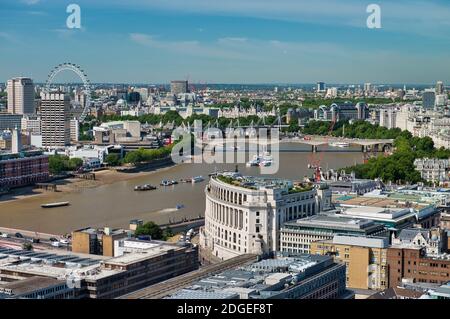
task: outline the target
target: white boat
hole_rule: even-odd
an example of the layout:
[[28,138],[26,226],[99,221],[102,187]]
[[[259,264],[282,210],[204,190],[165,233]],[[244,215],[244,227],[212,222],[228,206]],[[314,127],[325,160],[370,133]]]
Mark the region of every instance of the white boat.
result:
[[273,161],[264,160],[266,161],[262,161],[260,164],[260,167],[267,167],[272,165],[273,163]]
[[201,176],[197,176],[192,178],[192,183],[196,183],[204,181],[204,178]]
[[262,158],[261,158],[259,166],[263,167],[267,167],[272,165],[273,163],[273,157],[269,154],[271,153],[265,152]]
[[69,204],[69,202],[56,202],[58,203],[54,203],[42,204],[41,207],[44,208],[52,208],[57,207],[68,206]]
[[346,142],[333,142],[329,143],[329,146],[342,148],[346,148],[350,146],[350,144]]
[[143,184],[145,185],[141,185],[135,186],[134,190],[137,191],[142,191],[155,190],[156,188],[157,187],[147,184]]
[[178,182],[174,180],[165,180],[161,181],[160,185],[163,186],[170,186],[178,184]]
[[249,167],[255,166],[259,166],[262,158],[258,155],[254,155],[253,158],[253,159],[246,163],[246,166]]

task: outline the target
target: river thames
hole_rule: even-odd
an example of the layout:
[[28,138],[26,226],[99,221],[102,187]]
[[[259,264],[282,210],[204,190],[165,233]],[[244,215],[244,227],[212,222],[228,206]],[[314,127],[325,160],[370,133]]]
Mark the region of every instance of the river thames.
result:
[[[181,164],[153,172],[128,180],[86,189],[77,192],[69,193],[60,192],[28,197],[22,199],[0,203],[0,226],[56,234],[64,234],[83,227],[119,227],[128,228],[130,219],[141,219],[145,221],[154,221],[158,223],[167,223],[170,219],[179,221],[183,218],[194,218],[204,214],[205,205],[204,190],[208,179],[208,175],[216,170],[235,170],[236,164]],[[363,162],[363,154],[355,149],[340,152],[330,149],[326,152],[314,154],[305,152],[306,148],[301,146],[282,146],[280,154],[280,167],[278,173],[269,176],[297,180],[301,180],[305,175],[311,176],[312,172],[307,166],[313,156],[321,159],[321,165],[324,169],[339,168],[349,166]],[[159,187],[156,191],[136,192],[132,189],[137,185],[144,184],[160,185],[161,180],[178,180],[202,175],[206,181],[194,184],[184,183],[168,187]],[[244,164],[238,164],[239,170],[243,175],[260,175],[260,167],[248,167]],[[69,201],[71,206],[49,209],[44,209],[39,206],[44,203]],[[176,211],[176,204],[181,204],[185,207]]]

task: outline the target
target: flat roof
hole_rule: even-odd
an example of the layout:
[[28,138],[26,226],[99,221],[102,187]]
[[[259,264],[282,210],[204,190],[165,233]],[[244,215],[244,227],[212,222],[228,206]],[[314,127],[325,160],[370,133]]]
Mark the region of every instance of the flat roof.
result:
[[357,246],[375,248],[389,248],[389,239],[385,237],[373,237],[357,236],[335,235],[332,240],[333,244],[340,244],[344,245]]
[[407,208],[387,208],[375,206],[376,207],[370,206],[359,206],[355,207],[347,207],[340,213],[347,216],[358,217],[363,217],[368,219],[383,220],[393,220],[413,215],[416,213]]
[[[234,298],[239,298],[239,294],[249,294],[253,298],[266,298],[286,291],[286,286],[278,284],[286,279],[291,277],[297,279],[297,283],[300,283],[314,275],[323,271],[334,264],[332,257],[328,256],[300,254],[293,257],[278,257],[274,259],[265,259],[242,267],[238,267],[203,279],[194,283],[190,286],[172,294],[168,299],[200,299],[209,298],[213,299]],[[289,280],[290,285],[294,284]]]
[[112,258],[106,261],[105,264],[123,265],[124,266],[143,260],[163,254],[164,254],[171,250],[175,250],[184,249],[183,247],[175,245],[165,244],[160,244],[153,247],[148,248],[137,251],[120,256]]
[[[105,229],[109,227],[102,228],[98,228],[89,227],[73,231],[76,232],[80,232],[92,234],[97,234],[106,235],[105,230]],[[125,234],[129,231],[127,230],[118,228],[116,229],[109,228],[110,233],[108,234],[111,235]]]
[[354,229],[355,230],[368,228],[370,226],[375,226],[376,224],[372,220],[361,218],[355,218],[348,216],[337,214],[334,215],[322,214],[311,216],[291,222],[286,223],[283,225],[290,226],[304,226],[308,227],[329,228],[333,227],[334,228]]
[[225,291],[220,292],[210,291],[200,291],[188,289],[184,289],[171,296],[164,298],[165,299],[191,299],[189,300],[198,299],[237,299],[239,295],[235,292]]
[[25,279],[7,283],[7,284],[0,286],[0,293],[5,292],[12,295],[19,295],[31,292],[52,286],[58,285],[64,283],[64,281],[58,280],[53,278],[33,276]]

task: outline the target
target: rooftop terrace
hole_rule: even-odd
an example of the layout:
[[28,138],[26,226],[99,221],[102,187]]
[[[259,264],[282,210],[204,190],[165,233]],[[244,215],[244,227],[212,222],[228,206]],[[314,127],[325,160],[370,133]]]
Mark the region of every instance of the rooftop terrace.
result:
[[225,172],[217,175],[218,176],[212,177],[222,182],[227,184],[252,190],[275,189],[286,189],[289,194],[310,191],[314,189],[314,185],[309,183],[293,183],[293,181],[285,179],[268,178],[251,176],[242,176],[241,174],[233,172]]

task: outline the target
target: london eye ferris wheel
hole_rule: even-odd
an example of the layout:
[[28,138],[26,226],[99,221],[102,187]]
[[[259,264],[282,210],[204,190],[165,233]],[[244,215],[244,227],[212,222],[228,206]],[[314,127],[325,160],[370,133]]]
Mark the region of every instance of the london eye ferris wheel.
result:
[[58,74],[64,71],[71,71],[77,75],[81,79],[83,83],[83,92],[85,96],[85,104],[83,108],[82,112],[78,120],[81,124],[85,119],[88,114],[91,100],[91,83],[83,69],[82,70],[80,66],[73,63],[61,63],[52,69],[46,81],[44,88],[45,93],[51,93],[51,88],[53,81]]

